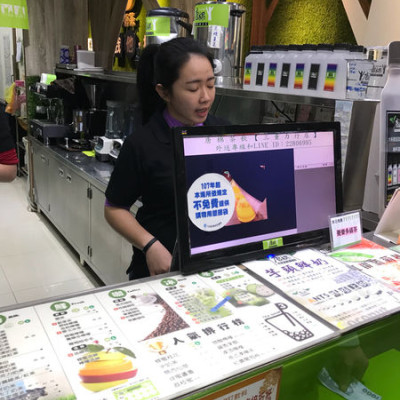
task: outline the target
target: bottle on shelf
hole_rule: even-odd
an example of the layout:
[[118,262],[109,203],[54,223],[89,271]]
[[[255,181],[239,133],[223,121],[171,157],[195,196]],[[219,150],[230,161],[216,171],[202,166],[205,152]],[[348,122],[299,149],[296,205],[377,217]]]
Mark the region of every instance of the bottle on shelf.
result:
[[366,59],[365,49],[363,46],[353,45],[350,48],[350,54],[347,62],[346,97],[348,99],[365,99],[373,64],[373,61]]
[[347,60],[350,56],[350,49],[349,45],[345,44],[335,44],[326,65],[323,89],[324,97],[333,98],[345,98],[346,90],[347,62]]
[[397,184],[400,185],[400,163],[398,163],[397,166]]
[[315,65],[314,58],[315,60],[317,49],[317,45],[311,44],[304,44],[302,47],[302,56],[304,63],[304,78],[302,88],[302,94],[305,95],[315,96],[317,88],[319,65]]
[[301,89],[303,89],[304,73],[304,64],[302,50],[302,46],[292,44],[288,46],[288,51],[289,57],[291,64],[288,85],[288,94],[300,94]]
[[324,89],[328,63],[332,56],[333,52],[333,45],[327,44],[317,44],[317,50],[316,55],[313,61],[314,65],[318,65],[319,67],[317,82],[316,97],[324,97]]
[[269,86],[272,92],[284,93],[288,93],[289,83],[289,78],[291,65],[290,61],[290,57],[288,53],[288,46],[284,45],[275,45],[276,73],[276,82],[274,87]]
[[381,46],[377,47],[367,49],[367,56],[368,60],[372,61],[373,63],[369,79],[366,95],[367,99],[379,99],[381,95],[382,90],[385,85],[387,79],[388,61],[388,48]]
[[248,55],[245,60],[244,76],[243,83],[243,88],[249,90],[257,90],[256,86],[256,82],[258,78],[258,72],[263,53],[262,50],[262,46],[252,46]]
[[388,187],[392,186],[393,182],[393,169],[392,164],[388,164],[387,173],[387,185]]

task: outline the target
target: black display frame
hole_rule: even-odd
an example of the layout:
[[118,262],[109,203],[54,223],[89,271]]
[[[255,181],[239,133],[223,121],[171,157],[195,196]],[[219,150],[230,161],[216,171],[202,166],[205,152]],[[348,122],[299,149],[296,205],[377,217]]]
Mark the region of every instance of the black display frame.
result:
[[173,264],[174,269],[179,269],[182,274],[192,274],[228,265],[235,264],[267,256],[271,254],[280,254],[294,251],[300,248],[316,246],[329,242],[329,219],[327,214],[327,228],[303,232],[283,237],[283,246],[267,249],[263,249],[262,241],[255,242],[222,249],[209,251],[191,256],[190,245],[190,221],[188,213],[185,158],[183,148],[183,136],[226,136],[243,133],[252,134],[262,133],[267,134],[306,132],[333,132],[336,209],[336,213],[343,212],[341,149],[340,122],[302,122],[300,123],[268,124],[213,126],[181,127],[172,128],[174,159],[174,187],[176,210],[177,238]]

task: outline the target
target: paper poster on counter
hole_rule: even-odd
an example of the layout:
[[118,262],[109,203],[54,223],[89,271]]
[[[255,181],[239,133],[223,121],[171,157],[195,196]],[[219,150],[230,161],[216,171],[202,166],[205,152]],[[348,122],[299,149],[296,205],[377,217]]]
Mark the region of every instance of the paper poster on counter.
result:
[[73,400],[75,397],[61,366],[33,307],[29,307],[0,313],[0,399],[37,399],[41,398],[58,399],[68,399]]
[[384,247],[366,239],[363,239],[361,244],[355,245],[339,251],[333,252],[329,255],[347,264],[352,266],[366,274],[378,280],[397,292],[400,292],[400,254],[397,252]]
[[338,328],[342,329],[357,325],[399,309],[400,305],[400,297],[391,289],[383,285],[375,279],[334,259],[316,250],[304,250],[290,255],[281,255],[269,260],[259,260],[245,263],[245,266],[276,286],[305,307]]

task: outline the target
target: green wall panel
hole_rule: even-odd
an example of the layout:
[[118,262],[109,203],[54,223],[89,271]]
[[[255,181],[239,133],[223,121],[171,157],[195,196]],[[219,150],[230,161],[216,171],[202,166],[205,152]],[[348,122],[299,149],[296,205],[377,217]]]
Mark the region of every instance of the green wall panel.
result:
[[271,19],[266,31],[266,44],[296,44],[311,43],[315,44],[322,43],[356,43],[356,41],[341,0],[280,0]]

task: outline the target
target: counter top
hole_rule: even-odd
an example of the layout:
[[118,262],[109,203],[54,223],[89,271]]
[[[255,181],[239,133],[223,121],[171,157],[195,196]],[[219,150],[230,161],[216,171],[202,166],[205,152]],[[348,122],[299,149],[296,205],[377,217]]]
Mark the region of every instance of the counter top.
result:
[[[172,273],[47,300],[0,309],[0,332],[4,349],[2,353],[3,370],[7,368],[8,379],[0,389],[0,397],[14,390],[45,388],[49,398],[92,399],[164,399],[183,398],[200,399],[221,387],[225,392],[207,398],[229,398],[237,390],[246,393],[244,399],[266,399],[257,395],[267,380],[278,394],[281,369],[294,364],[291,357],[304,354],[303,365],[290,377],[295,383],[288,383],[283,389],[299,388],[305,378],[311,386],[318,384],[315,374],[328,364],[334,352],[338,353],[336,346],[362,344],[366,335],[368,343],[376,343],[377,335],[385,345],[373,350],[378,354],[392,348],[398,327],[395,320],[400,310],[400,295],[361,274],[356,275],[343,264],[316,250],[305,250],[294,254],[272,267],[293,272],[285,276],[286,286],[291,284],[294,275],[307,288],[311,279],[316,281],[312,291],[305,295],[303,290],[283,292],[279,283],[263,278],[273,265],[270,260],[258,260],[266,265],[260,268],[232,265],[202,273],[184,276]],[[333,278],[335,293],[342,287],[351,289],[332,296],[318,289],[328,276]],[[256,397],[248,395],[255,390],[247,380],[250,374],[257,377]],[[355,297],[365,294],[366,288],[370,288],[370,295],[356,302]],[[362,328],[365,332],[354,338],[354,328]],[[314,349],[318,362],[310,360],[310,350]],[[334,317],[339,311],[344,318],[341,324]],[[347,311],[358,318],[351,318],[342,311]],[[275,379],[266,376],[272,369]],[[293,395],[281,398],[304,398]],[[372,328],[367,331],[365,326],[373,323]],[[345,310],[336,306],[349,305]],[[299,296],[303,296],[305,302],[299,302]],[[384,333],[391,339],[386,343]],[[390,329],[376,328],[389,325]]]
[[31,136],[30,135],[30,140],[40,146],[44,149],[50,151],[53,156],[66,163],[68,166],[73,168],[76,173],[87,180],[99,189],[104,192],[106,188],[112,172],[113,170],[113,164],[109,162],[100,162],[94,157],[89,157],[82,152],[74,151],[68,151],[56,145],[50,145],[46,146],[42,142]]

